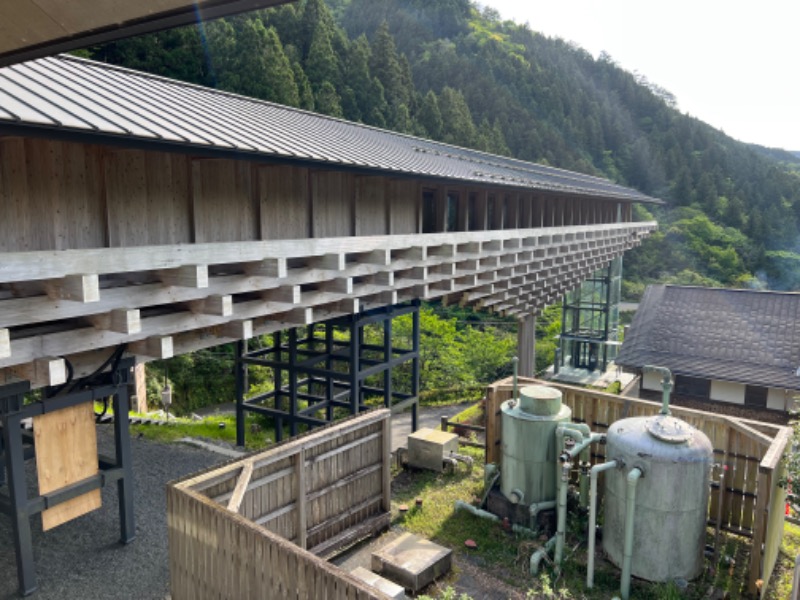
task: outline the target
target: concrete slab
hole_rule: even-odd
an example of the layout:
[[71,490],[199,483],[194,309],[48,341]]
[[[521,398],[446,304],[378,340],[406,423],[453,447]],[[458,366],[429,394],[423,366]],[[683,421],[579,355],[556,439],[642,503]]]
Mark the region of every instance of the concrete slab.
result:
[[452,550],[443,547],[419,536],[409,533],[404,533],[392,542],[372,554],[372,570],[392,579],[414,593],[420,590],[451,569],[452,563]]
[[355,577],[385,594],[392,600],[406,600],[405,592],[403,587],[363,567],[358,567],[350,572]]

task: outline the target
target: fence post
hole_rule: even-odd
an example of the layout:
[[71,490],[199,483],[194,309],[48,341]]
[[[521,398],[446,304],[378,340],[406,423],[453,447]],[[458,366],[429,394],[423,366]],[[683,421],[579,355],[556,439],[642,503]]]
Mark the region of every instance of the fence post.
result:
[[446,432],[448,431],[448,426],[449,424],[448,419],[450,419],[446,416],[442,416],[441,419],[441,431]]

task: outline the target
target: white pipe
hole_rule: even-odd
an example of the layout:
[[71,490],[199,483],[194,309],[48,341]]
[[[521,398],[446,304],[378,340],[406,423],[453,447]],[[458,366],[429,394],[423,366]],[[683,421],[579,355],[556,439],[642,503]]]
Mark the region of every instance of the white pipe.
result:
[[529,507],[529,525],[530,529],[535,531],[537,528],[536,520],[539,513],[544,510],[549,510],[555,508],[558,503],[554,500],[532,503]]
[[632,560],[635,506],[636,490],[637,483],[643,474],[639,467],[632,469],[628,474],[627,479],[625,531],[623,562],[621,581],[620,594],[622,600],[628,600],[630,591],[631,567]]
[[537,575],[541,561],[556,542],[556,537],[554,536],[548,540],[544,546],[532,554],[530,560],[530,571],[531,575]]
[[615,460],[593,466],[590,471],[589,515],[588,536],[588,557],[586,587],[590,590],[593,586],[594,566],[596,535],[597,505],[597,490],[599,473],[611,469],[616,468],[619,463]]
[[569,473],[571,468],[571,463],[565,461],[562,465],[561,470],[561,483],[559,491],[557,510],[557,522],[556,543],[554,562],[557,568],[560,567],[565,543],[566,516],[567,508],[567,497]]
[[462,501],[458,500],[454,505],[456,510],[465,510],[479,517],[496,522],[500,522],[500,518],[492,513],[483,510],[475,507]]
[[556,498],[560,496],[560,492],[562,477],[561,470],[560,456],[564,448],[564,438],[567,437],[573,440],[579,445],[584,439],[584,431],[581,430],[585,427],[589,427],[582,424],[569,424],[558,425],[555,431],[556,441],[556,447],[557,457],[555,462],[556,478]]
[[524,499],[524,491],[520,490],[519,488],[515,488],[511,493],[509,499],[511,503],[515,505],[521,503]]

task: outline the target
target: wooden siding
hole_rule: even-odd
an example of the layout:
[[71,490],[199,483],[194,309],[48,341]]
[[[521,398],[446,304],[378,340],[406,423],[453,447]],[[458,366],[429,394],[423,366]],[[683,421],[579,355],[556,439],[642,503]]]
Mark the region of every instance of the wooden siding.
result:
[[[672,406],[671,413],[706,434],[712,443],[716,463],[727,466],[727,471],[717,468],[712,469],[710,485],[709,521],[715,526],[753,539],[748,578],[748,592],[761,597],[766,592],[781,543],[784,516],[785,490],[779,485],[784,471],[782,459],[789,446],[791,428]],[[605,433],[613,422],[625,418],[655,415],[660,409],[661,403],[625,397],[527,378],[519,378],[519,387],[535,383],[557,388],[563,393],[563,402],[572,409],[572,421],[589,424],[592,431]],[[512,384],[509,378],[488,386],[486,397],[486,462],[500,465],[501,459],[501,404],[512,396]],[[591,462],[597,464],[605,461],[605,445],[600,444],[593,447]],[[760,579],[764,582],[759,592],[757,583]]]
[[318,557],[389,526],[390,511],[390,411],[383,409],[344,421],[168,486],[168,526],[171,590],[173,598],[245,598],[292,597],[298,600],[384,598],[380,593]]

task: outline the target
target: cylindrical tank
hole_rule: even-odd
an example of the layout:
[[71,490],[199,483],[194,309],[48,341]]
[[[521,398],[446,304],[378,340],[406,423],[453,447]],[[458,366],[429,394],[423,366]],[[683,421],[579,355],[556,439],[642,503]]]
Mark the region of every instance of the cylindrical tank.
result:
[[687,423],[668,415],[658,415],[653,417],[639,417],[624,419],[613,423],[607,433],[607,460],[617,460],[624,467],[606,472],[603,547],[610,559],[618,566],[622,566],[624,550],[627,474],[637,466],[643,473],[636,486],[633,549],[631,572],[634,576],[647,580],[661,582],[676,578],[693,579],[702,572],[709,491],[709,478],[714,450],[707,436]]
[[555,430],[560,423],[567,422],[571,419],[571,409],[562,403],[562,395],[559,390],[538,385],[521,388],[518,402],[513,399],[502,403],[502,449],[501,490],[507,499],[512,499],[512,492],[518,489],[524,493],[523,502],[527,504],[556,499],[555,463],[557,456]]

